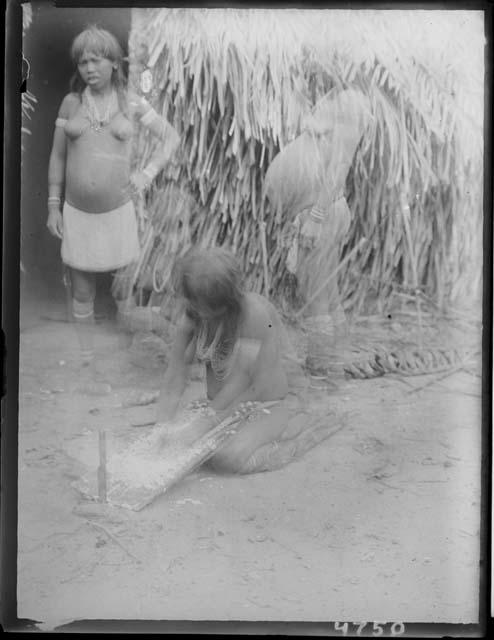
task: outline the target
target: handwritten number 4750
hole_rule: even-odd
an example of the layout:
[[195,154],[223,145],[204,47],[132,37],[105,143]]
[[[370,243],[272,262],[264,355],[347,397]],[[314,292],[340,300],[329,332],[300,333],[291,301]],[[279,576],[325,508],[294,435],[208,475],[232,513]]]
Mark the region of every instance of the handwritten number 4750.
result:
[[[372,622],[372,635],[375,636],[380,636],[389,633],[393,636],[402,635],[405,631],[405,626],[403,622],[385,623]],[[367,622],[356,622],[352,623],[344,622],[343,623],[335,622],[335,631],[342,632],[343,635],[347,635],[349,628],[349,624],[352,624],[357,627],[354,634],[360,635],[366,626],[371,623]],[[390,625],[389,632],[386,628],[389,623]]]

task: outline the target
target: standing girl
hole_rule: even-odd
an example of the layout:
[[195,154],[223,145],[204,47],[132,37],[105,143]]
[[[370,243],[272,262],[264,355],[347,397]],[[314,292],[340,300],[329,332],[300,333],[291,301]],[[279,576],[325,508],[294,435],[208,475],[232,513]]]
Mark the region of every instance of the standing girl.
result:
[[[49,191],[47,227],[52,234],[62,240],[61,252],[63,263],[70,268],[72,292],[72,312],[77,325],[83,361],[92,360],[93,348],[90,327],[94,321],[95,273],[116,271],[136,260],[139,250],[137,221],[131,195],[146,188],[174,153],[179,141],[177,133],[169,123],[158,115],[144,99],[126,95],[122,49],[114,36],[106,30],[90,27],[78,35],[72,44],[71,55],[76,70],[71,82],[71,91],[62,101],[56,122],[48,176]],[[148,165],[141,173],[130,176],[130,155],[135,117],[162,142]],[[117,300],[117,305],[121,311],[126,300]]]

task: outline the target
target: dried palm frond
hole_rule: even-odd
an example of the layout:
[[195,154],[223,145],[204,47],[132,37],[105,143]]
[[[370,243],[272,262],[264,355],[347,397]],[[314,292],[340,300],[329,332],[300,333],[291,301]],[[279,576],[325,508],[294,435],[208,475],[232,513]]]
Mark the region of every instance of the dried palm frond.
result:
[[362,379],[379,377],[391,373],[409,376],[423,375],[447,371],[458,368],[459,364],[463,364],[472,356],[471,352],[466,354],[453,349],[435,348],[414,349],[394,350],[390,351],[383,349],[377,351],[364,360],[348,363],[342,368],[348,377]]
[[[34,110],[34,106],[37,102],[36,97],[30,92],[27,90],[21,93],[21,107],[22,121],[21,132],[22,136],[27,135],[31,135],[31,131],[26,125],[26,121],[31,119],[31,115]],[[32,17],[33,17],[31,4],[29,2],[22,5],[22,22],[23,36],[32,23]],[[21,151],[25,150],[21,141]]]

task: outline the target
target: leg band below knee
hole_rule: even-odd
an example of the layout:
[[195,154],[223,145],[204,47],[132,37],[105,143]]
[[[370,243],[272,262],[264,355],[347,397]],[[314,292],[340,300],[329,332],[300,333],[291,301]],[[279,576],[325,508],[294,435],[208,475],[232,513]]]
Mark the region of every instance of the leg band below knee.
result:
[[72,302],[74,319],[75,318],[79,320],[91,318],[94,312],[94,301],[84,302],[80,302],[74,298]]

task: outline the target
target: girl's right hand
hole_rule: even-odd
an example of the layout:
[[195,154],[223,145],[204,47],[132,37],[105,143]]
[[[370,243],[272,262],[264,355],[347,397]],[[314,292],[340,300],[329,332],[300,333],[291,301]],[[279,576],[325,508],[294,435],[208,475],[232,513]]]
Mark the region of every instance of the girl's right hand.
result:
[[130,107],[134,113],[137,117],[142,117],[147,111],[151,109],[151,106],[143,96],[140,96],[135,92],[129,89],[127,99],[128,97],[128,103]]
[[62,239],[63,233],[63,222],[61,210],[57,208],[50,208],[48,217],[47,222],[47,227],[51,234],[55,237]]

